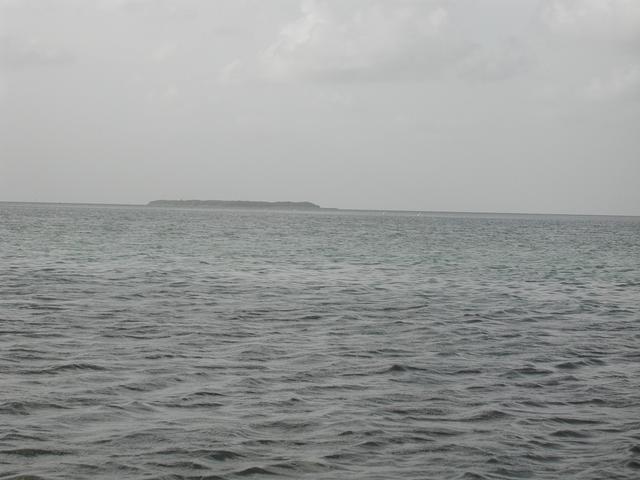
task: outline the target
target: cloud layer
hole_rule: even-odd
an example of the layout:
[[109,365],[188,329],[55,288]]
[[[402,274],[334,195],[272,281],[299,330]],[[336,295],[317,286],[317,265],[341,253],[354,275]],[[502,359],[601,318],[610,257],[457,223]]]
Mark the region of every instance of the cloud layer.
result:
[[0,69],[20,69],[32,67],[57,66],[71,63],[74,59],[73,55],[69,52],[63,49],[54,47],[35,37],[27,39],[13,37],[8,35],[0,36]]
[[640,37],[640,3],[636,0],[548,0],[543,2],[542,13],[542,20],[553,32],[582,38],[590,37],[599,41],[619,41],[636,42]]
[[426,1],[420,2],[403,0],[395,2],[353,0],[349,2],[306,1],[302,3],[300,17],[280,29],[278,37],[264,52],[261,59],[264,74],[270,79],[281,80],[353,81],[381,81],[421,77],[432,74],[461,54],[460,49],[447,36],[448,13],[442,3]]

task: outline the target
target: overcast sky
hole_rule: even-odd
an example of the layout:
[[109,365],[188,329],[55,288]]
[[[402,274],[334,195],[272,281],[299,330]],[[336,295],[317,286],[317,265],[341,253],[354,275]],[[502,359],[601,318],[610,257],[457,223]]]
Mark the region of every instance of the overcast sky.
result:
[[426,210],[640,214],[640,0],[0,0],[0,201],[32,201],[143,203],[153,199],[309,200],[327,207]]

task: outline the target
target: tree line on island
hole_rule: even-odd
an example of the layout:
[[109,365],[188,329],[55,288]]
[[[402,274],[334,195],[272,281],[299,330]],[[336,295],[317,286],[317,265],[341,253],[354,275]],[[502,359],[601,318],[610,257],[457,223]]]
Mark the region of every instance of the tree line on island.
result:
[[320,209],[320,205],[305,201],[301,202],[283,201],[277,201],[273,202],[265,201],[245,201],[236,200],[232,201],[224,200],[155,200],[148,203],[147,206],[154,207],[212,208],[252,208],[257,209],[261,208],[274,209],[302,209],[306,210],[313,209]]

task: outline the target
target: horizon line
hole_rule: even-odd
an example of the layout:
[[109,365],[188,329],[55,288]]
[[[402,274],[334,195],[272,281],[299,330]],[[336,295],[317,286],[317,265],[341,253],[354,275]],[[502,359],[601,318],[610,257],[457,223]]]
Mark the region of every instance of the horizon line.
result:
[[[635,218],[640,217],[640,214],[585,213],[555,213],[533,212],[509,212],[487,211],[468,211],[446,210],[417,210],[395,209],[376,209],[329,207],[320,206],[318,209],[300,210],[298,211],[330,211],[353,212],[374,212],[407,213],[446,214],[492,215],[514,215],[537,216],[561,216],[602,217],[630,217]],[[116,207],[147,207],[149,203],[117,203],[95,202],[67,202],[45,201],[26,201],[0,200],[0,204],[22,204],[45,205],[93,206]],[[227,207],[235,209],[245,209],[250,210],[252,207]],[[225,202],[235,202],[241,200],[215,200]],[[285,201],[263,201],[266,203],[287,202]],[[202,210],[211,209],[219,209],[215,207],[203,207]],[[152,207],[155,208],[181,208],[179,207]],[[257,201],[249,200],[249,202],[263,202]],[[299,210],[291,209],[294,212]],[[300,202],[290,201],[294,203]]]

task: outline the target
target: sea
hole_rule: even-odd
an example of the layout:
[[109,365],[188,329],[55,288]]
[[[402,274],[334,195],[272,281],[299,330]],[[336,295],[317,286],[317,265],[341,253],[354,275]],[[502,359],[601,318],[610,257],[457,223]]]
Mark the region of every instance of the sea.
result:
[[168,479],[640,479],[640,217],[420,213],[413,212],[225,210],[110,206],[0,203],[0,479]]

